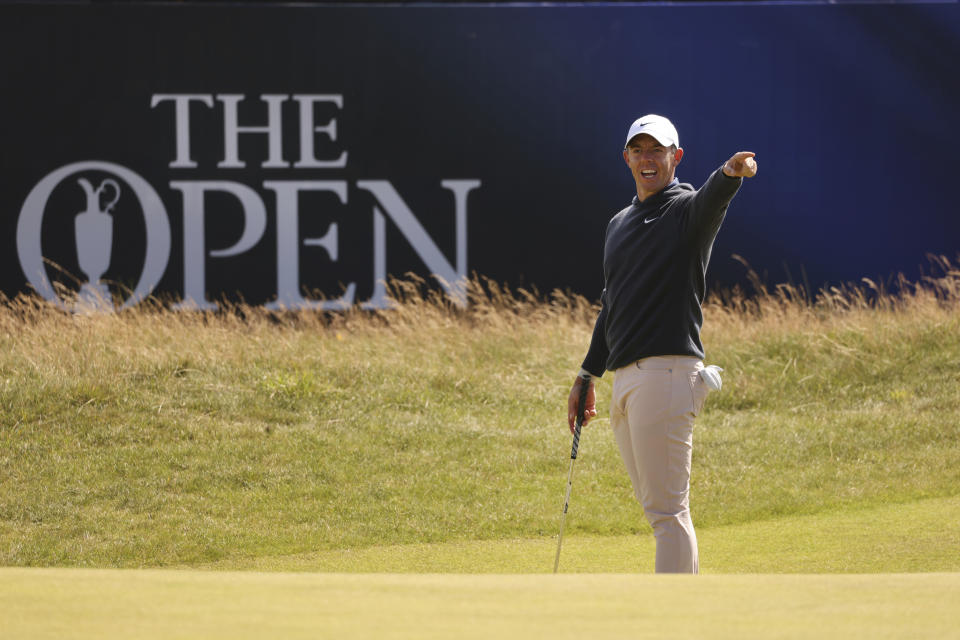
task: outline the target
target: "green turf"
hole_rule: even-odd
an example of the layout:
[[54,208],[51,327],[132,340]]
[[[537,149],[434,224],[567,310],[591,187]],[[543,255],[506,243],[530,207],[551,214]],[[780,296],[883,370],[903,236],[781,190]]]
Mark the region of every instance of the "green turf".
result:
[[960,614],[960,573],[848,575],[639,576],[635,575],[486,575],[304,574],[143,570],[0,569],[0,637],[15,639],[151,639],[192,638],[241,640],[269,638],[394,639],[503,639],[708,638],[715,640],[753,638],[810,638],[847,640],[851,638],[956,638]]
[[[960,496],[864,509],[790,517],[699,530],[702,573],[843,573],[960,572]],[[374,572],[403,573],[551,573],[556,551],[556,537],[541,538],[403,545],[336,550],[286,556],[256,556],[244,559],[238,558],[201,566],[212,569],[239,569],[269,571]],[[562,572],[596,573],[653,572],[654,542],[651,534],[620,536],[567,536],[562,547]],[[575,508],[569,519],[577,518]]]
[[[117,314],[78,316],[25,302],[0,304],[0,566],[115,567],[135,568],[197,566],[314,554],[336,554],[388,546],[490,543],[515,540],[549,541],[556,533],[569,459],[570,435],[565,426],[567,392],[590,338],[593,311],[583,300],[495,297],[475,300],[467,312],[417,299],[387,314],[273,314],[251,307],[224,314],[176,313],[148,308]],[[723,391],[711,395],[695,429],[690,508],[706,545],[713,531],[751,531],[750,525],[860,511],[960,495],[960,292],[864,306],[853,295],[811,307],[762,298],[760,307],[706,305],[704,312],[708,361],[726,367]],[[600,418],[584,429],[567,534],[644,541],[649,531],[637,507],[607,421],[612,375],[599,382]],[[813,533],[810,527],[763,547],[799,556],[789,564],[817,572],[836,558],[836,538],[825,536],[818,559],[802,545]],[[923,552],[889,570],[927,570],[943,560],[934,545],[923,544]],[[916,536],[955,530],[956,513],[928,521]],[[766,551],[745,545],[731,552],[727,567],[740,567]],[[892,536],[916,528],[904,515],[885,525]],[[876,536],[856,538],[872,553]],[[705,570],[724,556],[704,554]],[[756,570],[777,570],[770,561]]]
[[463,312],[419,299],[385,314],[272,314],[248,307],[224,314],[177,314],[149,308],[116,315],[73,316],[25,301],[0,305],[0,566],[0,638],[10,638],[587,638],[958,638],[960,624],[960,273],[955,269],[930,292],[867,304],[863,293],[826,293],[813,307],[774,295],[705,307],[708,360],[726,367],[724,390],[710,398],[696,425],[691,503],[700,541],[702,576],[652,576],[653,541],[631,491],[606,421],[611,376],[599,383],[600,417],[583,434],[559,577],[551,574],[571,440],[564,425],[566,393],[589,339],[592,309],[577,299],[487,296]]

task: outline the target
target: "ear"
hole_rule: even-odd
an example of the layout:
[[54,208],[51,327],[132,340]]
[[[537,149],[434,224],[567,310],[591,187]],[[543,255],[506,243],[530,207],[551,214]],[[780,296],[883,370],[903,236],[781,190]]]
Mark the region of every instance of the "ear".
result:
[[684,152],[682,148],[677,148],[676,152],[675,153],[675,164],[679,164],[683,156]]
[[622,156],[625,163],[629,166],[629,153],[627,149],[623,149]]

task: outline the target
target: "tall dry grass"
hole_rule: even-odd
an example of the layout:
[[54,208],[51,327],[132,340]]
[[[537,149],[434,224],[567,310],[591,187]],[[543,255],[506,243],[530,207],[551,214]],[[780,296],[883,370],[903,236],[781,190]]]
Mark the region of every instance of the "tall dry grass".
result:
[[[0,293],[0,331],[24,344],[36,345],[41,352],[46,344],[61,341],[64,331],[77,332],[101,331],[162,345],[175,345],[194,329],[203,329],[205,340],[212,333],[298,330],[328,332],[356,331],[417,332],[455,327],[470,330],[514,332],[518,325],[577,326],[593,323],[598,307],[585,296],[557,289],[548,294],[521,288],[515,289],[475,274],[466,284],[467,306],[457,305],[436,286],[416,274],[409,273],[386,283],[390,305],[387,309],[367,310],[357,306],[338,311],[296,310],[273,311],[259,306],[221,299],[215,311],[174,311],[171,298],[150,298],[133,308],[114,313],[70,313],[34,295],[22,294],[12,299]],[[960,304],[960,268],[944,255],[928,255],[931,272],[914,283],[900,273],[885,283],[863,277],[860,282],[826,286],[814,292],[794,283],[767,284],[740,256],[733,256],[746,266],[749,288],[739,286],[709,294],[703,306],[707,327],[720,336],[730,330],[740,336],[776,330],[803,330],[838,322],[848,322],[865,314],[951,314]],[[69,305],[70,291],[65,288],[60,291]]]
[[[246,334],[264,331],[282,332],[286,330],[330,332],[384,331],[388,333],[435,330],[449,328],[514,331],[518,325],[577,325],[593,321],[597,309],[584,296],[556,290],[545,296],[536,290],[516,289],[476,275],[466,285],[466,306],[456,304],[438,288],[412,272],[403,278],[392,278],[387,284],[389,307],[367,310],[357,306],[335,311],[303,309],[275,310],[225,299],[219,301],[217,310],[174,310],[175,300],[168,298],[150,298],[132,308],[116,312],[97,310],[70,312],[35,295],[23,294],[10,298],[0,292],[0,332],[9,337],[16,337],[20,345],[35,345],[42,350],[46,344],[62,342],[65,331],[81,334],[90,331],[104,332],[128,338],[133,342],[147,341],[159,345],[176,345],[194,329],[205,332],[204,339],[217,332]],[[71,291],[60,289],[67,307],[72,307]]]
[[711,293],[704,304],[705,330],[711,337],[746,339],[769,334],[795,331],[805,334],[824,331],[832,327],[861,326],[867,320],[883,323],[884,318],[911,316],[917,319],[948,318],[960,311],[960,268],[946,256],[928,254],[929,272],[917,281],[910,281],[900,272],[886,283],[865,277],[860,281],[826,286],[814,292],[805,287],[791,283],[766,284],[741,256],[733,256],[746,267],[750,290],[738,286],[724,291]]

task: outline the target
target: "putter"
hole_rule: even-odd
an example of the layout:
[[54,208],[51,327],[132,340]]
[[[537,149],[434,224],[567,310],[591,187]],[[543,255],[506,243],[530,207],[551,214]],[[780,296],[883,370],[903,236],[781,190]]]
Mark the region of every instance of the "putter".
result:
[[562,544],[564,527],[572,486],[572,481],[574,465],[578,452],[579,442],[586,404],[586,399],[589,389],[590,381],[584,381],[580,392],[571,452],[571,460],[568,475],[566,493],[563,507],[560,531],[558,539],[558,544],[553,572],[556,574],[558,571],[560,555]]

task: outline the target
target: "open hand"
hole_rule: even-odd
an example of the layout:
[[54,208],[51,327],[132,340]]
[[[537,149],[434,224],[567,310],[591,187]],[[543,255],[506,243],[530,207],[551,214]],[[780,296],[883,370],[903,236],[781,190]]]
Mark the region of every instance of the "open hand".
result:
[[755,176],[758,168],[755,159],[755,153],[748,151],[741,151],[733,155],[724,165],[722,169],[725,175],[732,177],[745,177],[749,178]]

